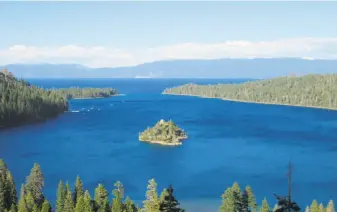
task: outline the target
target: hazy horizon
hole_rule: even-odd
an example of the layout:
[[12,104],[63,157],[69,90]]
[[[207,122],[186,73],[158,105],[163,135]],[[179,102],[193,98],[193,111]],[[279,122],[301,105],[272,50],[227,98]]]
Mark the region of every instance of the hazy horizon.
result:
[[4,32],[0,41],[0,65],[23,63],[30,64],[50,63],[57,64],[78,64],[92,68],[105,68],[128,67],[155,61],[185,59],[199,59],[242,58],[302,58],[310,60],[315,59],[337,59],[337,29],[335,25],[337,18],[334,8],[337,8],[337,2],[0,2],[0,23]]

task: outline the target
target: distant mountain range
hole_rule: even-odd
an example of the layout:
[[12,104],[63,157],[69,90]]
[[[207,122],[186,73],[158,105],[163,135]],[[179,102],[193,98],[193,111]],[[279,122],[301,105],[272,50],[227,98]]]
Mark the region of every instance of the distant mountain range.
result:
[[139,65],[131,67],[103,68],[90,68],[79,65],[73,64],[10,64],[2,67],[6,68],[16,76],[22,78],[257,78],[267,78],[291,75],[299,75],[319,73],[323,74],[328,73],[337,73],[337,60],[311,60],[296,58],[273,58],[267,59],[258,58],[254,59],[230,59],[200,60],[198,59],[184,60],[158,61]]

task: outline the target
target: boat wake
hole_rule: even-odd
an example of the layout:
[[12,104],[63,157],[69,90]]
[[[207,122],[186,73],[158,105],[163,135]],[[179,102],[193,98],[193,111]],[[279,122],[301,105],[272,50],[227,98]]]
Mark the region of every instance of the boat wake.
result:
[[77,113],[81,111],[77,110],[73,110],[71,111],[65,111],[71,113]]

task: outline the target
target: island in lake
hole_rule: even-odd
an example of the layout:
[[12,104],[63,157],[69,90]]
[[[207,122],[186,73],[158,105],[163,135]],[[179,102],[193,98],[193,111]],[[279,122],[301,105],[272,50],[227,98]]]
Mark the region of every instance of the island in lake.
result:
[[187,139],[187,136],[185,132],[181,129],[171,120],[167,121],[161,120],[157,122],[155,126],[151,128],[148,128],[143,132],[139,134],[139,140],[157,144],[174,146],[182,144],[181,140]]
[[188,84],[164,90],[163,94],[195,96],[211,98],[218,98],[233,101],[248,102],[266,104],[274,104],[295,106],[319,108],[323,108],[337,110],[337,95],[336,91],[337,79],[337,74],[315,75],[307,75],[298,77],[294,76],[281,77],[273,79],[251,81],[238,84],[197,85],[195,84]]

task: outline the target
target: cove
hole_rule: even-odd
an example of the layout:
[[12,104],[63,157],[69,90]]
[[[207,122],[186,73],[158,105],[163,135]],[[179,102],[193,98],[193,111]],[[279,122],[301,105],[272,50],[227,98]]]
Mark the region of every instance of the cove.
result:
[[[140,203],[145,197],[147,181],[151,178],[156,178],[160,191],[169,184],[173,184],[177,198],[188,211],[215,211],[220,204],[222,191],[236,181],[243,187],[249,184],[253,189],[259,203],[266,196],[272,207],[275,202],[273,192],[282,195],[287,195],[287,165],[291,159],[293,166],[293,188],[294,198],[300,205],[302,209],[314,199],[326,203],[330,198],[337,202],[337,121],[337,111],[295,107],[243,103],[193,97],[160,95],[165,88],[188,83],[211,84],[229,82],[240,82],[240,80],[154,79],[106,79],[56,80],[36,79],[27,81],[45,88],[78,86],[83,87],[115,87],[124,95],[103,99],[79,99],[70,101],[70,111],[46,122],[7,129],[0,131],[0,157],[4,159],[13,174],[18,188],[28,174],[35,161],[40,164],[45,177],[45,194],[49,200],[55,201],[57,184],[60,179],[69,181],[73,185],[77,174],[82,178],[85,187],[93,194],[93,190],[100,181],[111,192],[114,182],[120,180],[124,185],[126,194]],[[138,133],[148,126],[151,126],[161,119],[171,119],[188,133],[189,137],[182,146],[174,147],[147,144],[138,141]]]

